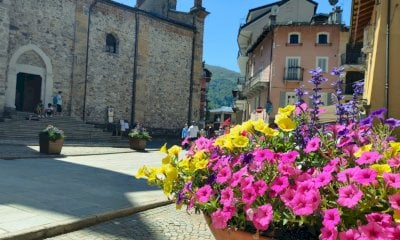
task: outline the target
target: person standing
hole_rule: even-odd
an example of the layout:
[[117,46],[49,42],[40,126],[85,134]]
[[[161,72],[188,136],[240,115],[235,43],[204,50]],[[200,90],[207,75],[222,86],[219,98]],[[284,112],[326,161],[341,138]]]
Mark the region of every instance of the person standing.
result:
[[188,130],[188,134],[189,138],[191,144],[198,138],[199,130],[198,126],[197,126],[195,121],[194,120]]
[[188,125],[186,122],[184,126],[182,129],[181,136],[183,148],[186,149],[188,148],[188,144],[187,140],[188,136]]
[[57,112],[61,117],[62,115],[62,94],[61,96],[62,92],[63,91],[59,91],[57,95],[56,94],[57,104]]

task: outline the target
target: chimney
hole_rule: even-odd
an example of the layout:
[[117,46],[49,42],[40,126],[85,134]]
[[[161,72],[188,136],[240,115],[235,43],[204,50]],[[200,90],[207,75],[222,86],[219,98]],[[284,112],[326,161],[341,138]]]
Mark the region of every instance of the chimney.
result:
[[194,0],[194,7],[196,8],[200,8],[198,9],[202,8],[202,0]]

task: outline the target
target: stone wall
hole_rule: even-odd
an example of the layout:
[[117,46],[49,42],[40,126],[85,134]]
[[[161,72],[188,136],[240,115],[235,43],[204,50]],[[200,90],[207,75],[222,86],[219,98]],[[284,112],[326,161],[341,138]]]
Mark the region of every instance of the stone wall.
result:
[[162,21],[143,15],[139,15],[139,46],[138,67],[136,105],[136,120],[151,128],[177,129],[182,127],[184,123],[188,121],[187,116],[189,109],[189,92],[191,72],[193,30]]
[[[107,114],[107,107],[110,106],[114,108],[114,117],[116,120],[123,119],[131,121],[132,105],[133,79],[135,36],[135,13],[102,4],[97,4],[92,15],[92,23],[90,32],[88,76],[86,103],[86,121],[105,123]],[[116,53],[106,52],[106,34],[112,34],[117,40],[117,49]]]
[[[21,47],[29,44],[33,44],[43,51],[50,59],[53,70],[53,88],[52,92],[62,91],[64,99],[64,109],[68,114],[70,106],[71,78],[72,54],[71,52],[74,40],[75,6],[74,1],[66,0],[13,0],[9,12],[10,17],[9,48],[8,54],[10,58]],[[36,57],[31,58],[27,55],[35,56],[35,54],[27,53],[25,60],[36,66],[42,63],[34,63],[30,61],[39,61]]]
[[9,15],[8,15],[10,4],[10,0],[3,0],[0,4],[0,60],[0,119],[5,105],[5,100],[6,76],[7,78],[6,72],[8,61],[9,31]]

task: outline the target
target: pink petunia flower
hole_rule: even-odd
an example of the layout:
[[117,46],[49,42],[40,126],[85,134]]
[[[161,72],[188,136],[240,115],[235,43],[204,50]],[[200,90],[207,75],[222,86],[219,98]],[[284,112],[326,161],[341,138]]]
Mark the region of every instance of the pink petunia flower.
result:
[[287,177],[283,176],[279,177],[277,177],[272,183],[270,187],[273,190],[278,194],[282,192],[284,190],[289,186],[289,181]]
[[360,235],[360,239],[387,240],[387,232],[383,230],[385,229],[378,224],[374,222],[370,222],[370,223],[358,227],[361,237]]
[[357,229],[351,229],[345,232],[340,232],[339,235],[339,239],[342,240],[355,240],[359,239],[360,235],[360,234]]
[[358,167],[350,168],[346,169],[342,171],[337,174],[337,177],[340,182],[352,182],[354,180],[354,176],[357,172],[361,170],[361,168],[357,166]]
[[320,138],[318,137],[313,137],[307,144],[306,149],[303,151],[307,153],[313,152],[319,149],[320,145]]
[[223,229],[227,227],[227,223],[229,219],[229,214],[221,209],[217,209],[216,211],[211,214],[212,224],[213,227],[217,229]]
[[243,177],[247,175],[248,175],[247,166],[240,169],[240,170],[232,174],[232,177],[230,181],[230,185],[232,188],[237,186],[240,182]]
[[333,179],[331,174],[323,172],[317,175],[314,180],[315,186],[315,187],[320,188],[320,187],[328,185],[332,180]]
[[273,210],[271,205],[269,204],[265,204],[267,205],[263,205],[257,208],[253,216],[253,223],[256,229],[261,230],[266,230],[268,229],[273,217]]
[[347,186],[339,188],[339,197],[337,201],[339,204],[340,205],[345,207],[352,208],[358,204],[363,195],[362,191],[355,185],[353,184]]
[[397,157],[389,159],[388,162],[388,164],[392,167],[400,167],[400,156],[397,156]]
[[208,150],[209,146],[210,148],[210,142],[212,142],[208,139],[204,137],[202,137],[198,138],[195,142],[196,146],[198,151],[203,150]]
[[336,240],[338,235],[338,232],[336,228],[330,228],[324,227],[321,229],[321,233],[320,238],[322,240]]
[[243,189],[242,190],[242,200],[246,205],[250,206],[255,200],[257,196],[255,191],[253,187],[248,187]]
[[223,184],[223,183],[227,182],[230,178],[232,174],[231,175],[231,170],[230,166],[226,166],[224,167],[218,171],[216,178],[216,182]]
[[391,215],[387,214],[379,213],[372,213],[366,215],[366,218],[368,222],[374,222],[379,224],[380,225],[385,228],[389,227],[393,224],[393,220]]
[[209,200],[211,195],[213,191],[210,185],[206,184],[208,185],[206,185],[202,187],[197,190],[196,195],[197,198],[200,203],[204,203],[208,201]]
[[383,178],[387,185],[393,188],[400,188],[400,174],[384,173],[383,174]]
[[223,208],[223,212],[225,213],[228,218],[229,219],[230,219],[235,215],[236,211],[236,209],[234,205],[225,205]]
[[266,160],[271,163],[273,162],[275,153],[272,151],[268,149],[261,149],[259,150],[255,150],[254,153],[254,160],[266,161]]
[[[316,208],[319,207],[313,202],[315,201],[312,197],[308,197],[311,195],[307,195],[305,198],[303,194],[296,193],[293,199],[290,203],[290,206],[295,214],[299,216],[307,216],[313,213]],[[306,194],[310,194],[314,192],[316,191],[311,191]]]
[[224,206],[227,206],[232,204],[234,199],[234,195],[233,190],[229,187],[226,188],[221,190],[221,194],[220,201]]
[[376,176],[377,178],[377,173],[375,170],[369,169],[362,169],[358,171],[357,171],[354,176],[354,180],[362,185],[367,186],[365,185],[375,184],[377,183]]
[[268,187],[268,185],[264,182],[266,181],[260,180],[256,181],[253,185],[253,187],[257,195],[258,196],[262,196],[267,191]]
[[340,158],[333,158],[335,159],[331,159],[323,168],[323,172],[328,173],[332,173],[337,170],[337,168],[340,162]]
[[302,171],[296,168],[296,167],[289,163],[282,163],[282,162],[278,164],[278,169],[279,173],[280,173],[285,176],[289,176],[294,177],[298,176],[301,172]]
[[254,176],[251,175],[243,178],[241,178],[240,183],[240,189],[243,190],[243,189],[248,187],[252,187],[252,185],[254,181]]
[[322,224],[327,228],[333,228],[337,226],[340,221],[340,214],[338,209],[336,208],[332,208],[334,209],[329,209],[325,210],[323,216],[324,216]]
[[283,192],[284,193],[280,195],[281,200],[283,201],[285,205],[289,207],[291,202],[291,200],[292,202],[295,196],[295,190],[294,190],[290,188],[289,188],[287,189]]
[[377,152],[364,152],[356,161],[357,164],[359,165],[368,164],[372,164],[380,160],[380,159],[384,157]]
[[281,156],[281,161],[284,163],[293,163],[299,155],[299,152],[298,152],[294,150],[292,151],[290,151],[286,153],[283,153]]
[[391,205],[392,208],[398,211],[400,211],[400,192],[397,193],[393,195],[389,196],[389,201]]

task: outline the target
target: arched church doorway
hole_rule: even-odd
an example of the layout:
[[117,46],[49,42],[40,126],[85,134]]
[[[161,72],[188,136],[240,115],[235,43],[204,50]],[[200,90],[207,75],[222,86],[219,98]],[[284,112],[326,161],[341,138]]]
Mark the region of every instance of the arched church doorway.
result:
[[34,112],[36,106],[41,99],[41,91],[42,79],[40,75],[36,75],[27,73],[18,73],[17,75],[16,92],[15,97],[15,101],[16,111]]

